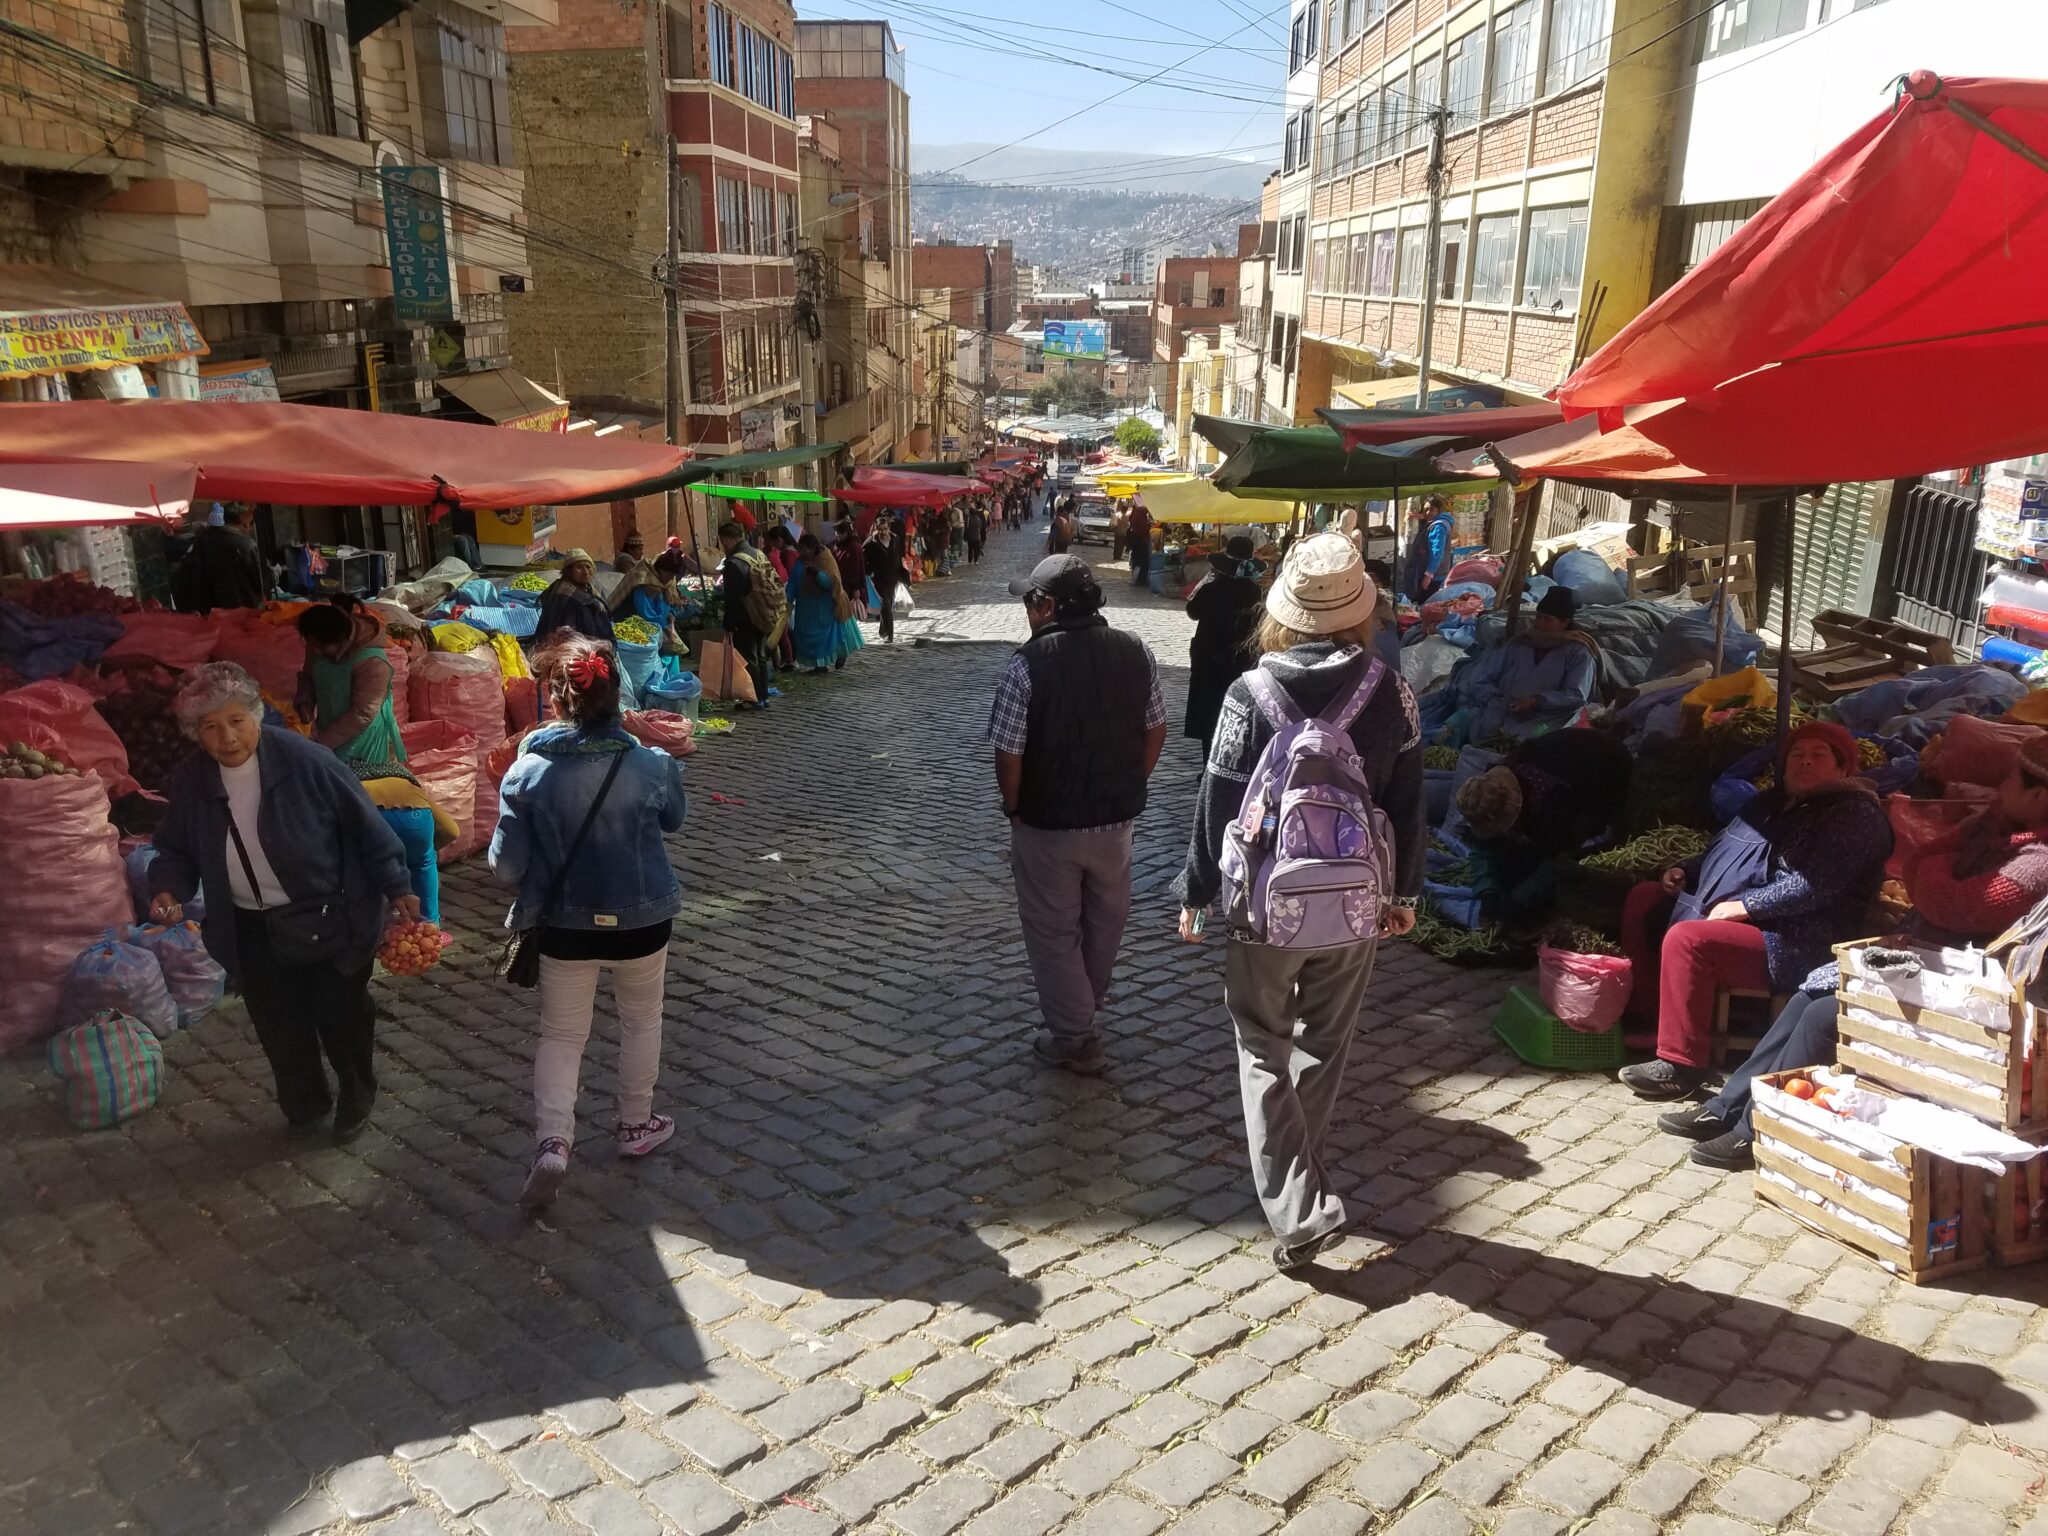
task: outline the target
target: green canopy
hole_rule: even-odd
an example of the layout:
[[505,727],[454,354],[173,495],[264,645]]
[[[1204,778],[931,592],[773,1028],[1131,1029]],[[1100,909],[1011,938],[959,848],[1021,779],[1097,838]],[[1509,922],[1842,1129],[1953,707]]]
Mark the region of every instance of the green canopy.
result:
[[672,472],[605,494],[555,504],[560,505],[584,505],[638,499],[728,475],[748,474],[802,466],[832,457],[848,446],[843,442],[802,445],[786,449],[687,460]]
[[822,503],[833,499],[826,494],[806,489],[775,486],[708,484],[701,487],[702,493],[709,497],[742,501],[765,502]]
[[1266,424],[1247,420],[1195,413],[1192,422],[1195,431],[1227,455],[1233,454],[1261,432],[1277,430]]
[[[1274,428],[1252,427],[1213,476],[1216,487],[1242,498],[1273,501],[1362,502],[1438,492],[1452,493],[1492,490],[1495,477],[1449,475],[1435,466],[1434,458],[1459,439],[1434,436],[1346,451],[1337,432],[1328,427]],[[1204,435],[1222,447],[1222,439],[1204,427]],[[1245,424],[1221,423],[1225,428]]]

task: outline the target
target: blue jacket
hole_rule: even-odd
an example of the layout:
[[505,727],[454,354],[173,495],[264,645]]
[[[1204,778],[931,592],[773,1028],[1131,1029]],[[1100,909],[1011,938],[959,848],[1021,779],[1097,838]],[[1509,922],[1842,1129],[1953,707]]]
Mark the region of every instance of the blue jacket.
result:
[[[1500,731],[1519,738],[1566,725],[1592,698],[1597,675],[1597,659],[1591,647],[1572,641],[1541,649],[1518,638],[1480,656],[1470,677],[1462,680],[1465,701],[1478,709],[1467,739],[1480,742]],[[1537,708],[1530,714],[1514,714],[1510,707],[1516,699],[1534,698]]]
[[[411,892],[403,847],[354,774],[333,752],[285,729],[263,728],[257,752],[262,789],[257,840],[288,896],[295,901],[343,893],[350,941],[349,950],[334,963],[345,972],[368,965],[384,932],[390,902]],[[151,894],[167,893],[183,904],[202,888],[206,897],[202,933],[206,949],[232,975],[238,974],[229,866],[228,804],[219,766],[205,753],[194,753],[173,772],[166,787],[169,807],[153,838],[158,855],[148,870]]]
[[[558,722],[533,732],[502,782],[500,817],[488,852],[492,871],[519,891],[506,922],[511,929],[542,925],[580,929],[630,929],[659,923],[680,911],[682,894],[662,836],[681,828],[686,810],[681,763],[662,752],[640,745],[618,724],[589,731]],[[628,754],[551,911],[541,910],[549,889],[615,756]]]

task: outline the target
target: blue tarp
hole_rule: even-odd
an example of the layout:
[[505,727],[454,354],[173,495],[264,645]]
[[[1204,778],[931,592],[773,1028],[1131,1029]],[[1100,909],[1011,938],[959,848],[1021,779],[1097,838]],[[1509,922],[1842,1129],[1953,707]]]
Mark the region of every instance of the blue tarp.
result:
[[31,682],[63,674],[76,665],[94,666],[107,648],[122,637],[124,630],[119,618],[110,614],[86,614],[63,618],[45,618],[15,604],[0,602],[0,662],[12,667]]

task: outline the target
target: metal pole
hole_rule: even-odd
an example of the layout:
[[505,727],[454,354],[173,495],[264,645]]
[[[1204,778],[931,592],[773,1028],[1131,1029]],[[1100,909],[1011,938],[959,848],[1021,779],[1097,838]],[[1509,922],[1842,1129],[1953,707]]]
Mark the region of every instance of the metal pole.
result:
[[1723,666],[1728,600],[1728,582],[1732,559],[1732,547],[1737,524],[1739,487],[1730,485],[1728,518],[1724,527],[1723,562],[1718,594],[1713,672],[1716,677],[1722,674]]
[[1440,106],[1431,109],[1431,145],[1427,179],[1429,210],[1426,228],[1423,304],[1420,324],[1416,408],[1418,412],[1427,412],[1440,260],[1442,205],[1445,178],[1444,171],[1445,137],[1447,110]]
[[1780,612],[1781,636],[1778,678],[1778,738],[1781,743],[1789,733],[1793,698],[1791,657],[1797,497],[1789,494],[1781,500],[1783,549],[1781,556],[1781,599]]
[[[667,7],[651,8],[655,30],[658,79],[654,82],[665,174],[664,343],[664,434],[667,445],[679,446],[683,359],[679,279],[681,248],[681,181],[676,141],[670,116],[666,84],[670,72]],[[683,492],[677,487],[666,494],[666,520],[669,537],[677,536],[687,515]],[[690,556],[697,557],[693,532]]]

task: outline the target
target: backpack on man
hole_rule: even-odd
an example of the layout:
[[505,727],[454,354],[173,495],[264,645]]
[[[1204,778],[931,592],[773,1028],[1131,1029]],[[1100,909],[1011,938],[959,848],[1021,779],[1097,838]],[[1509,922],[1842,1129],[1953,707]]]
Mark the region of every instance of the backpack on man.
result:
[[1272,947],[1302,951],[1335,948],[1365,942],[1377,936],[1391,895],[1393,866],[1391,822],[1377,805],[1349,729],[1382,682],[1386,667],[1374,656],[1359,683],[1323,715],[1305,717],[1270,672],[1255,667],[1244,675],[1252,700],[1276,731],[1254,767],[1239,814],[1226,829],[1220,861],[1223,910],[1234,932]]
[[743,602],[747,623],[761,635],[765,645],[773,646],[778,643],[788,622],[789,604],[784,586],[767,557],[757,551],[744,551],[738,556],[747,568],[750,580]]

